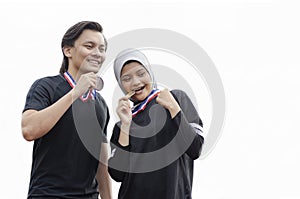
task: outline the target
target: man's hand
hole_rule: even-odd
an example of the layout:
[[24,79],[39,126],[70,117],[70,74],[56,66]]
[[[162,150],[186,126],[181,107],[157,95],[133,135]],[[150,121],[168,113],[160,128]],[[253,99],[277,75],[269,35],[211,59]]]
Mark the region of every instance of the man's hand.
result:
[[81,96],[89,90],[91,90],[95,88],[96,87],[97,77],[95,73],[93,72],[89,72],[91,73],[88,73],[81,75],[73,90],[73,98],[76,99]]

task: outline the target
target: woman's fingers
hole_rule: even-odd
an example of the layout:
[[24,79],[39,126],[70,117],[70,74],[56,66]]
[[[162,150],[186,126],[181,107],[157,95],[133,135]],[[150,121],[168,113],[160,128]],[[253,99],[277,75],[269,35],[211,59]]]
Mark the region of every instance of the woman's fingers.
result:
[[127,93],[128,94],[124,96],[128,99],[130,99],[135,93],[135,91],[129,91],[131,92]]

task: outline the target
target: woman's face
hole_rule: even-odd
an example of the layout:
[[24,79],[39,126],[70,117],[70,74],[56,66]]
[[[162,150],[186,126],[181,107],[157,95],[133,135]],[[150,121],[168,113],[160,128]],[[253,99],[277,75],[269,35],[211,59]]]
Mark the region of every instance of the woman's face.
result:
[[141,101],[145,99],[150,93],[152,90],[152,85],[151,78],[147,70],[138,62],[130,62],[124,66],[121,72],[121,83],[123,87],[126,91],[127,93],[133,91],[136,93],[131,97],[135,100],[140,101]]

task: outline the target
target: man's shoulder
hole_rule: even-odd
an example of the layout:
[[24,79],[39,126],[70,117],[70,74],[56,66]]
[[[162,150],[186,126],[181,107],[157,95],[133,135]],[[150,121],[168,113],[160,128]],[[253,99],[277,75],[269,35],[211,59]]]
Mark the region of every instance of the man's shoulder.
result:
[[42,86],[46,86],[55,87],[59,84],[60,84],[66,81],[63,76],[59,75],[55,75],[53,76],[48,76],[37,79],[33,84],[33,86],[38,86],[38,85]]
[[63,76],[59,74],[58,75],[50,76],[43,77],[38,80],[39,81],[43,82],[56,83],[56,84],[59,83],[66,81],[65,80]]

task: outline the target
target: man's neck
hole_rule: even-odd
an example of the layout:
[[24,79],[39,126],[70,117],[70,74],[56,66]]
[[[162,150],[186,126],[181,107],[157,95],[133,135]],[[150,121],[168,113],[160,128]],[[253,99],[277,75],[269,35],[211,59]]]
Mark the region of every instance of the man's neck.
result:
[[71,75],[75,82],[79,82],[78,81],[80,77],[81,76],[80,71],[76,70],[73,68],[69,68],[68,71],[69,74]]

